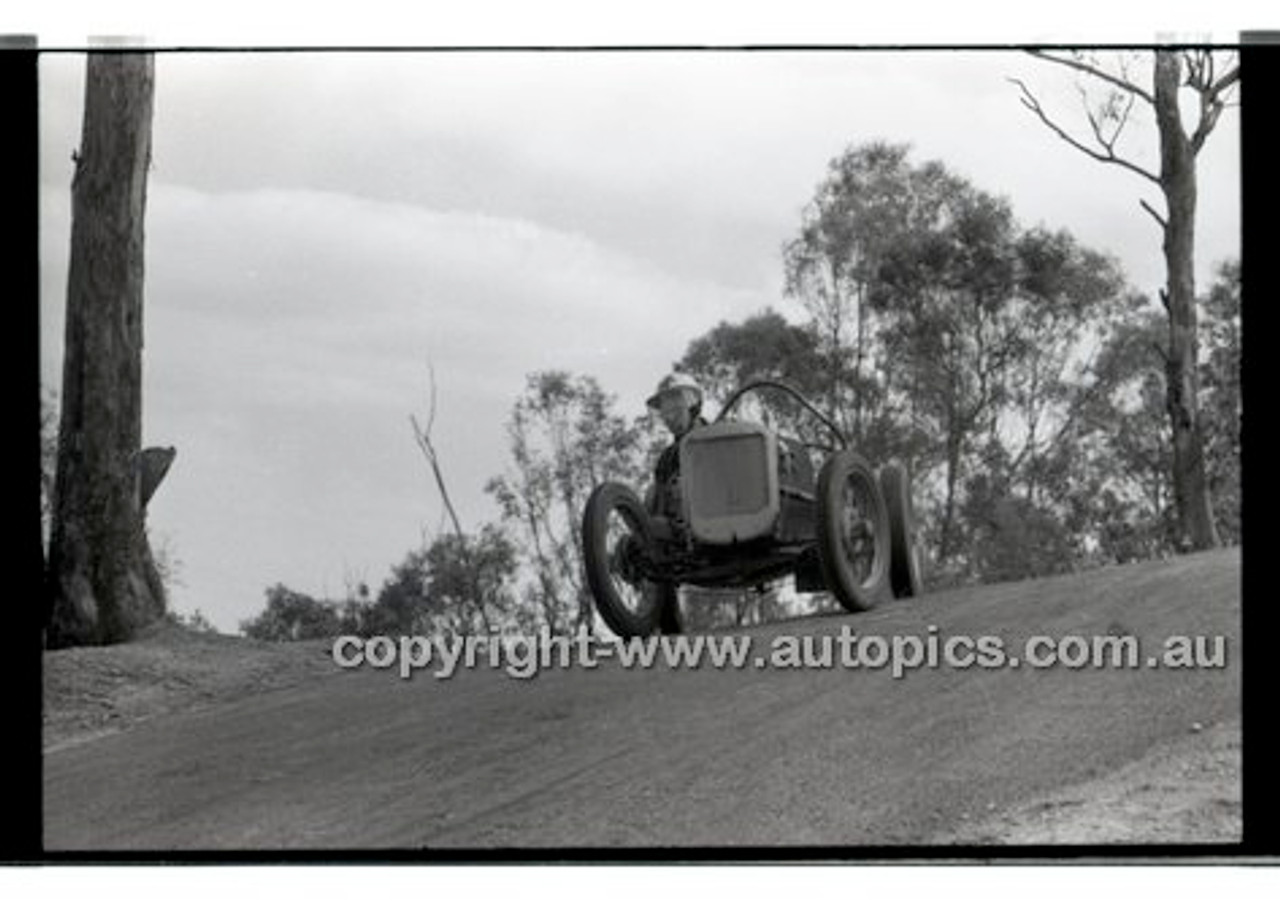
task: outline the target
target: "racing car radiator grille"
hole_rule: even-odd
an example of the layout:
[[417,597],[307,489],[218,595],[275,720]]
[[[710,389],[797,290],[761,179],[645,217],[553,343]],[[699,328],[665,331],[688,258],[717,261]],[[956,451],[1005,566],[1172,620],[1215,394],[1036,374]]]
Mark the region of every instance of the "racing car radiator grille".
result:
[[767,455],[764,435],[759,434],[728,436],[692,442],[689,447],[691,467],[689,482],[691,514],[702,517],[723,517],[756,512],[769,505]]

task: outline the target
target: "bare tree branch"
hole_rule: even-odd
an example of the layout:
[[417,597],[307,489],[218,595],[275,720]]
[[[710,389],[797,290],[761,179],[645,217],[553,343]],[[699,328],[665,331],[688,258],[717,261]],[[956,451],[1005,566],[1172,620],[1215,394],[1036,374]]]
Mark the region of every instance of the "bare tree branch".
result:
[[451,500],[442,473],[437,454],[430,438],[430,434],[422,429],[415,415],[410,414],[410,420],[415,434],[415,438],[429,464],[446,509],[453,524],[456,533],[460,538],[464,535],[461,524]]
[[1106,139],[1098,119],[1089,103],[1087,92],[1082,86],[1077,85],[1077,91],[1080,96],[1081,104],[1094,136],[1097,143],[1109,152],[1113,152],[1112,146]]
[[1071,68],[1106,82],[1122,90],[1141,98],[1154,105],[1154,95],[1125,78],[1115,76],[1095,66],[1076,60],[1057,56],[1041,50],[1032,49],[1027,51],[1030,55]]
[[1206,51],[1183,51],[1182,56],[1185,74],[1182,85],[1198,91],[1203,91],[1207,88],[1206,75]]
[[1209,134],[1216,125],[1223,108],[1221,102],[1214,102],[1202,108],[1201,118],[1196,130],[1189,142],[1192,154],[1198,154]]
[[1236,66],[1213,85],[1201,91],[1201,114],[1200,121],[1190,140],[1190,145],[1193,153],[1198,153],[1208,136],[1212,131],[1227,104],[1222,95],[1238,81],[1240,67]]
[[1167,222],[1165,218],[1160,215],[1157,211],[1144,200],[1140,198],[1139,202],[1141,207],[1153,217],[1163,230],[1167,226]]
[[1228,70],[1215,80],[1215,56],[1209,51],[1200,51],[1196,53],[1187,53],[1183,56],[1188,72],[1185,84],[1197,92],[1200,103],[1200,117],[1197,127],[1189,140],[1190,147],[1193,154],[1198,153],[1205,141],[1216,125],[1221,114],[1227,103],[1224,96],[1239,80],[1239,63],[1232,64]]
[[416,441],[430,467],[446,510],[452,523],[459,542],[459,551],[462,556],[462,562],[470,577],[473,596],[486,632],[492,632],[492,628],[481,592],[479,575],[471,557],[470,549],[458,515],[450,497],[440,464],[437,452],[431,439],[430,431],[434,423],[436,411],[436,382],[433,369],[429,363],[429,404],[426,429],[422,427],[414,414],[409,417]]
[[1112,146],[1118,141],[1124,129],[1127,125],[1136,99],[1130,95],[1123,113],[1120,118],[1112,137]]
[[1158,176],[1126,159],[1115,154],[1113,149],[1100,140],[1107,152],[1103,153],[1085,144],[1067,132],[1047,115],[1034,95],[1023,82],[1015,78],[1007,79],[1019,87],[1022,93],[1020,101],[1040,119],[1043,124],[1071,146],[1098,161],[1118,165],[1135,173],[1159,186],[1161,182]]
[[429,392],[429,404],[427,422],[424,433],[429,436],[433,428],[437,407],[437,385],[434,373],[433,363],[428,362]]
[[449,495],[439,462],[438,456],[430,436],[431,429],[434,423],[436,408],[436,395],[434,375],[432,375],[430,386],[430,405],[428,411],[426,428],[422,426],[415,415],[411,414],[409,418],[413,429],[416,442],[429,464],[444,504],[457,534],[461,539],[463,532],[459,518]]
[[1239,81],[1240,75],[1240,69],[1238,64],[1236,64],[1218,80],[1212,84],[1211,91],[1215,96],[1220,96],[1227,90]]

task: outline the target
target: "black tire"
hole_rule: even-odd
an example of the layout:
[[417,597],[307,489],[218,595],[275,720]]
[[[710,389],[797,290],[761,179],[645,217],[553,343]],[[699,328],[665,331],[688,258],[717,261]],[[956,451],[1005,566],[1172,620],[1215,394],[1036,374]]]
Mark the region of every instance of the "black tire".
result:
[[648,515],[640,500],[631,489],[618,483],[609,482],[598,486],[589,497],[584,511],[582,537],[587,580],[598,610],[607,624],[621,638],[642,637],[653,633],[658,626],[662,610],[660,585],[639,576],[634,569],[635,556],[651,544]]
[[856,453],[845,450],[830,456],[820,472],[817,488],[817,531],[819,559],[826,583],[841,605],[853,612],[869,611],[883,600],[887,591],[890,550],[889,523],[886,507],[876,478],[870,466]]
[[879,478],[881,490],[888,512],[890,536],[890,555],[889,580],[893,595],[900,599],[920,596],[924,592],[915,529],[915,520],[909,480],[905,468],[895,463],[889,463],[881,469]]

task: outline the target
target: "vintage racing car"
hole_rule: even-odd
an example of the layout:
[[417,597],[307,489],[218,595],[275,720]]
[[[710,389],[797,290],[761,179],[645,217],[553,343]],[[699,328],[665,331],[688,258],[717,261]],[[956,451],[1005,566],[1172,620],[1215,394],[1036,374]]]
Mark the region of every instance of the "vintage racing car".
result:
[[[850,611],[867,611],[889,594],[905,598],[921,593],[921,578],[908,479],[904,467],[890,462],[876,473],[832,422],[790,385],[769,379],[747,383],[729,397],[714,422],[693,427],[681,440],[679,474],[670,485],[651,486],[645,501],[623,483],[607,482],[594,489],[583,511],[582,536],[587,579],[599,613],[615,633],[624,638],[679,630],[674,598],[680,585],[748,589],[793,574],[798,592],[829,591]],[[822,425],[835,445],[782,436],[764,424],[731,418],[741,399],[761,390],[782,391]]]

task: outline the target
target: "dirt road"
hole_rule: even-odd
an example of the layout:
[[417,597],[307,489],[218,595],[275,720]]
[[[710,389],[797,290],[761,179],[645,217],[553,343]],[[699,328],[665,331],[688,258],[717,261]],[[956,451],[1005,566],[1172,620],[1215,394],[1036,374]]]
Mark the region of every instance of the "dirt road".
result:
[[[1045,841],[1045,832],[980,829],[1055,799],[1107,800],[1088,786],[1172,774],[1168,750],[1204,736],[1238,776],[1240,701],[1240,554],[1228,550],[1062,578],[941,593],[854,617],[825,617],[747,630],[758,650],[779,635],[837,635],[847,625],[862,635],[997,635],[1012,649],[1030,635],[1136,635],[1146,656],[1170,635],[1226,636],[1227,666],[1213,669],[917,669],[896,680],[887,671],[743,669],[552,670],[526,682],[481,669],[440,681],[423,672],[406,682],[387,670],[342,672],[209,708],[158,717],[128,731],[54,749],[45,758],[45,846],[49,850],[592,848],[881,845],[1009,840]],[[1103,833],[1119,841],[1200,841],[1195,810],[1182,826],[1166,819],[1160,831]],[[1238,839],[1239,796],[1209,798],[1217,813],[1210,840]]]

